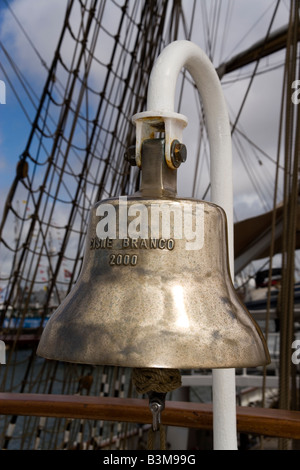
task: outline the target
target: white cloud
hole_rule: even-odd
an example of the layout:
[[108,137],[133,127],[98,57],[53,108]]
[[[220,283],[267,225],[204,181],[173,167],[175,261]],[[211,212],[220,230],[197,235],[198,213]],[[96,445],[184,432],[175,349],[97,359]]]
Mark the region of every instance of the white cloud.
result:
[[[56,47],[64,16],[67,0],[15,0],[10,3],[11,9],[41,56],[48,66],[50,65],[52,60],[54,51]],[[9,51],[19,68],[29,77],[36,79],[42,75],[44,78],[44,70],[35,52],[16,21],[9,10],[5,9],[3,12],[0,37],[9,47]]]

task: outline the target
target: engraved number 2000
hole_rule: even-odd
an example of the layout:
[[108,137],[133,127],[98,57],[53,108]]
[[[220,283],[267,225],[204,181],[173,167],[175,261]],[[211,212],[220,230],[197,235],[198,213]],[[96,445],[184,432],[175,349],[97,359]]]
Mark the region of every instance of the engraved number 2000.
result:
[[137,263],[137,255],[133,255],[125,254],[126,255],[120,254],[111,254],[109,264],[112,265],[116,265],[121,266],[119,265],[129,266],[127,265],[135,266]]

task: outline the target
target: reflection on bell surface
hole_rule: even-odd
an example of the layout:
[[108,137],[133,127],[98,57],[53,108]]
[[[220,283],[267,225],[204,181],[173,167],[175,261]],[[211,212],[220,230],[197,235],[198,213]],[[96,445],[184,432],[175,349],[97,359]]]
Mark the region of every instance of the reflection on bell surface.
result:
[[114,198],[99,202],[91,210],[82,270],[76,285],[49,320],[42,335],[37,353],[46,358],[78,363],[110,365],[139,368],[174,368],[183,369],[206,368],[247,367],[263,365],[270,361],[265,341],[259,328],[237,296],[230,277],[228,263],[226,217],[223,209],[211,203],[190,199],[179,199],[176,194],[176,170],[168,168],[164,159],[164,139],[152,139],[144,143],[142,156],[143,166],[141,188],[137,194],[129,197]]

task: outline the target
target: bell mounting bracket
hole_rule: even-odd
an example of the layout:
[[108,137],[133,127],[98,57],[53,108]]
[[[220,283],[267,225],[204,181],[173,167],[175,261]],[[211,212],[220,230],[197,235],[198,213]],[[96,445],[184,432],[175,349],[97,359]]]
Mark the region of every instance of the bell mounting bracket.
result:
[[135,160],[138,167],[142,167],[142,148],[144,140],[153,139],[157,137],[163,137],[165,141],[165,159],[167,166],[171,169],[177,169],[180,163],[174,157],[174,141],[181,145],[183,130],[187,125],[187,119],[184,115],[174,112],[146,111],[134,115],[132,119],[136,126],[136,137]]

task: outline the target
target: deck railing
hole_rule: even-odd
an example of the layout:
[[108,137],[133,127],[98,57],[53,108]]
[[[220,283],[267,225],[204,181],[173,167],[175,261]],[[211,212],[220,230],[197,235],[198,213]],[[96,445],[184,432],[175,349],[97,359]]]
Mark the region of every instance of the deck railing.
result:
[[[0,414],[7,415],[14,415],[87,419],[152,424],[152,415],[149,409],[147,400],[140,399],[70,395],[26,394],[28,393],[0,393]],[[291,411],[267,408],[247,407],[237,407],[237,432],[292,439],[300,439],[300,411]],[[213,414],[212,405],[208,403],[200,403],[176,401],[166,401],[166,406],[162,414],[162,423],[166,425],[209,430],[213,428]]]

